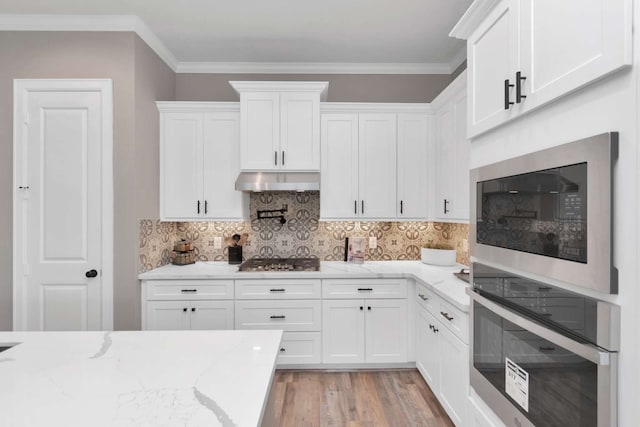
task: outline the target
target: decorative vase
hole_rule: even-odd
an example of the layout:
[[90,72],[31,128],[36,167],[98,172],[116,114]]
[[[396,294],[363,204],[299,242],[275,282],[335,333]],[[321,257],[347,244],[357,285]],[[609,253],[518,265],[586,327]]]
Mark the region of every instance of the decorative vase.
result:
[[452,249],[441,249],[421,248],[421,261],[426,264],[442,266],[452,266],[456,264],[456,250]]

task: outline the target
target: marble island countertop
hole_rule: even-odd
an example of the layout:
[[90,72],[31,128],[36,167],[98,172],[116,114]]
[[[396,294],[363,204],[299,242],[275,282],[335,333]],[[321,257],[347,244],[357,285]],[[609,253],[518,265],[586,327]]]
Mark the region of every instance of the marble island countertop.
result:
[[362,264],[354,264],[337,261],[322,261],[320,270],[315,272],[238,272],[238,265],[231,265],[225,262],[198,262],[194,264],[185,266],[168,265],[140,274],[138,279],[145,280],[229,279],[283,279],[308,278],[329,279],[344,278],[361,279],[384,278],[407,278],[415,280],[428,286],[445,299],[465,312],[469,310],[470,298],[465,292],[468,284],[452,275],[467,266],[458,264],[450,267],[433,266],[425,264],[420,261],[367,261]]
[[244,331],[201,331],[38,332],[0,332],[0,346],[18,344],[0,354],[0,425],[16,427],[61,426],[69,427],[84,426],[257,426],[261,422],[268,398],[282,335],[281,331],[259,330]]

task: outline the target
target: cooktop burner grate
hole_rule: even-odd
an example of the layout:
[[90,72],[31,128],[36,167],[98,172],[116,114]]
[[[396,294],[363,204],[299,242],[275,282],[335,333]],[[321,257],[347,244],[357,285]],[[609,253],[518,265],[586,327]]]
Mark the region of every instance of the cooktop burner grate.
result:
[[244,261],[239,267],[239,271],[250,272],[275,271],[275,272],[286,271],[317,271],[321,268],[319,259],[315,258],[254,258]]

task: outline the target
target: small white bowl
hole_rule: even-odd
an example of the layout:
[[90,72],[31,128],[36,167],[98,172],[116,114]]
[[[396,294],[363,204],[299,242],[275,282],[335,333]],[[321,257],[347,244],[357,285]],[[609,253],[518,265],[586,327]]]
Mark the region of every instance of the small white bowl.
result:
[[452,266],[456,264],[456,250],[452,249],[439,249],[421,248],[421,261],[426,264],[442,266]]

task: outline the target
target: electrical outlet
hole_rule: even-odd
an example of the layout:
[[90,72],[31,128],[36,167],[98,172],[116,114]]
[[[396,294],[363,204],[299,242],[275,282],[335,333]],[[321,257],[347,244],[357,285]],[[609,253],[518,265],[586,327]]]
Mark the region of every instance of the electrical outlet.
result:
[[222,237],[220,236],[214,236],[214,249],[220,249],[222,246]]
[[377,237],[373,236],[374,237],[369,237],[369,248],[372,249],[376,249],[377,247]]

